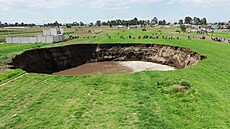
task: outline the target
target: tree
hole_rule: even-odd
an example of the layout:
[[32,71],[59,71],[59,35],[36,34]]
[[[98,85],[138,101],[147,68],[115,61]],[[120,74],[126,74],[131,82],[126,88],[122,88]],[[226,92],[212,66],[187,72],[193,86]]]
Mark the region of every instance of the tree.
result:
[[122,21],[120,19],[116,19],[116,25],[121,25]]
[[183,23],[183,19],[180,19],[178,23],[178,24],[182,25]]
[[54,26],[59,26],[59,25],[58,21],[55,21],[54,24]]
[[185,21],[184,19],[185,24],[191,24],[192,22],[192,18],[188,16],[189,17],[185,17]]
[[75,22],[74,23],[73,21],[72,26],[79,26],[79,23]]
[[[56,21],[53,23],[44,24],[44,26],[62,26],[62,24],[60,23],[57,22],[59,21]],[[31,23],[33,24],[29,24],[26,26],[35,26],[35,24]]]
[[230,25],[226,27],[228,28],[226,29],[229,29],[230,31]]
[[23,22],[19,25],[21,26],[25,26],[25,24]]
[[158,20],[157,17],[155,17],[151,20],[151,24],[155,24],[153,25],[158,24]]
[[114,26],[116,25],[116,21],[114,20],[110,20],[112,21],[107,21],[107,25]]
[[226,24],[224,22],[220,22],[218,23],[219,27],[221,24],[222,26]]
[[138,25],[138,19],[135,17],[133,20],[133,25]]
[[138,23],[139,24],[141,25],[145,25],[145,21],[143,20],[139,20]]
[[150,20],[146,20],[145,23],[145,24],[149,25],[150,24]]
[[85,26],[85,25],[81,20],[80,25],[81,26]]
[[207,25],[207,21],[206,18],[202,18],[204,19],[201,19],[201,25]]
[[135,17],[134,19],[130,20],[128,20],[126,24],[128,23],[128,25],[138,25],[139,23],[138,19]]
[[72,27],[71,24],[66,24],[67,29],[68,28],[71,28]]
[[18,26],[19,26],[18,22],[17,22],[13,25]]
[[181,25],[180,27],[182,32],[186,32],[186,26],[185,25]]
[[193,20],[193,24],[196,25],[200,25],[201,23],[201,22],[200,18],[194,17]]
[[101,25],[101,20],[97,20],[95,24],[95,25],[100,27]]
[[158,24],[161,25],[166,25],[166,20],[162,20],[161,22],[160,20]]
[[108,24],[106,22],[102,22],[102,25],[105,26]]

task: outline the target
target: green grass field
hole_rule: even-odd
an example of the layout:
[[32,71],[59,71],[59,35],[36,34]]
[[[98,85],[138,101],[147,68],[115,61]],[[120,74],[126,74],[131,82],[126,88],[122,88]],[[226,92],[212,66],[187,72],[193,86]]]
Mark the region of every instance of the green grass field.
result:
[[226,38],[230,38],[230,36],[229,32],[223,32],[225,33],[221,32],[223,33],[214,33],[213,37],[214,36]]
[[5,39],[4,38],[0,38],[0,43],[5,42]]
[[[0,44],[0,61],[4,67],[6,61],[25,50],[36,48],[45,47],[59,46],[78,43],[153,43],[164,44],[189,48],[203,55],[207,56],[207,59],[198,63],[198,65],[187,68],[174,71],[147,71],[135,73],[125,74],[95,75],[87,76],[62,76],[30,73],[26,74],[21,70],[10,70],[2,67],[0,74],[0,128],[103,128],[111,128],[115,129],[119,128],[162,129],[184,129],[207,128],[230,129],[230,44],[214,42],[209,40],[203,40],[197,39],[187,40],[186,34],[182,34],[180,40],[150,39],[120,39],[120,35],[126,36],[131,35],[135,36],[148,34],[161,33],[164,35],[178,35],[170,33],[172,29],[153,28],[155,29],[147,29],[146,33],[141,30],[127,30],[105,29],[103,33],[98,34],[96,39],[91,38],[87,39],[77,39],[55,44],[22,44],[24,45],[14,44],[10,45],[6,44]],[[174,88],[184,84],[187,90],[185,93],[177,92]],[[110,34],[111,40],[105,35]],[[93,36],[93,34],[82,34],[84,35]]]
[[25,31],[21,29],[19,30],[0,30],[0,35],[9,35],[22,34],[35,33],[41,33],[42,31],[41,30],[31,31]]

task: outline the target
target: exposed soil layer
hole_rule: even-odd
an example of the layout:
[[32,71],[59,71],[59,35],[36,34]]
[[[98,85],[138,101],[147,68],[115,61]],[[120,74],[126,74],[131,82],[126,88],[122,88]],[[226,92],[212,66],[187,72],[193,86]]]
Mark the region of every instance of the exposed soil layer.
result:
[[12,59],[12,63],[15,68],[19,68],[24,70],[28,72],[41,73],[46,73],[50,74],[56,72],[61,71],[79,66],[86,63],[98,62],[109,61],[141,61],[157,63],[174,67],[178,69],[184,68],[190,66],[195,65],[201,60],[205,59],[207,57],[197,54],[199,53],[194,52],[189,49],[172,46],[156,44],[96,44],[77,44],[73,45],[58,47],[37,49],[26,51]]

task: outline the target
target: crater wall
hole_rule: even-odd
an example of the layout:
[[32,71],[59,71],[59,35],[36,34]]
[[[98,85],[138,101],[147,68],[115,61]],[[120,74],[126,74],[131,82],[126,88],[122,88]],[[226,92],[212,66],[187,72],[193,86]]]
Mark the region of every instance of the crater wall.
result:
[[96,62],[111,61],[142,61],[158,63],[166,65],[172,66],[178,69],[184,68],[195,65],[201,60],[205,59],[206,57],[199,54],[190,50],[190,49],[172,46],[157,44],[77,44],[75,45],[71,45],[59,47],[47,48],[37,49],[26,51],[12,59],[12,63],[15,68],[19,68],[24,70],[28,72],[41,73],[47,73],[49,74],[79,66],[86,63]]

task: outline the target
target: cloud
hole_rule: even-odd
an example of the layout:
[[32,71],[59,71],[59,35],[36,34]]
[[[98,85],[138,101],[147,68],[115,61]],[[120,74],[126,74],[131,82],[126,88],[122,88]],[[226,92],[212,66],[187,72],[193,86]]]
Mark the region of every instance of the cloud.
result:
[[81,7],[100,8],[105,8],[112,7],[116,8],[120,7],[123,8],[129,6],[127,5],[132,5],[137,4],[135,5],[142,4],[147,4],[157,2],[162,0],[0,0],[0,7],[4,10],[13,9],[20,8],[18,9],[35,8],[59,8],[71,6],[74,7]]
[[147,5],[153,3],[160,2],[164,2],[168,4],[182,3],[183,4],[199,6],[206,7],[224,6],[229,5],[229,0],[0,0],[0,11],[4,11],[22,9],[24,10],[29,9],[34,9],[38,8],[47,9],[52,9],[68,7],[77,7],[96,8],[107,9],[111,10],[115,9],[116,10],[122,9],[124,10],[134,5]]
[[229,1],[230,0],[171,0],[167,2],[169,3],[167,4],[181,3],[191,5],[203,7],[211,7],[226,6],[230,6]]
[[[62,7],[69,6],[73,0],[67,0],[63,1],[63,0],[58,1],[54,0],[0,0],[0,7],[5,8],[18,9],[35,8],[58,8]],[[79,1],[81,0],[76,0]]]

